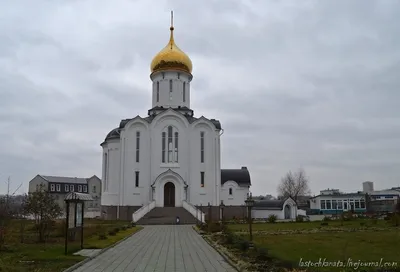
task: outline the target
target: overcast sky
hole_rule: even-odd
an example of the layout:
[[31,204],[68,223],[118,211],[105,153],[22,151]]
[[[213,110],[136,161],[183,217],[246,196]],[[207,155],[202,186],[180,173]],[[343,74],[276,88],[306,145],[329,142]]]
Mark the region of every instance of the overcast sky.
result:
[[28,182],[37,174],[88,177],[95,174],[101,177],[101,143],[108,132],[119,124],[120,120],[138,115],[145,117],[151,105],[150,63],[154,55],[166,45],[169,37],[170,9],[174,10],[176,43],[193,61],[192,106],[196,115],[219,119],[225,132],[222,137],[222,168],[249,167],[253,185],[251,189],[255,194],[276,194],[277,185],[285,172],[303,167],[308,174],[313,194],[329,187],[349,191],[361,190],[362,181],[373,180],[377,189],[400,186],[400,17],[400,1],[335,0],[317,1],[298,0],[288,1],[277,0],[241,1],[224,0],[192,1],[183,0],[159,1],[96,0],[90,1],[13,1],[0,2],[0,193],[6,190],[5,180],[11,175],[12,189],[23,183],[21,193],[27,191]]

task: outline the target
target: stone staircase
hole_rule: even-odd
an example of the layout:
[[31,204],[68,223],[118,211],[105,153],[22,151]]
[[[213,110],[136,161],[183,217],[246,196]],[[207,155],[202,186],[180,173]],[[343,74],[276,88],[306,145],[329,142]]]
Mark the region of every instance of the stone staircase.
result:
[[176,224],[176,217],[178,216],[180,219],[180,224],[196,224],[196,218],[190,213],[185,209],[181,207],[156,207],[139,220],[138,219],[137,225],[172,225]]

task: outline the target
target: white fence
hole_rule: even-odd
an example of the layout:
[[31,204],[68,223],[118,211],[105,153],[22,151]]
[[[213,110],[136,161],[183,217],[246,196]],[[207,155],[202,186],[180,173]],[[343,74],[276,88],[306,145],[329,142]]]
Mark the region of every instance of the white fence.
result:
[[155,201],[153,201],[148,204],[142,207],[132,214],[132,220],[133,222],[137,222],[139,220],[146,214],[152,210],[154,207],[155,209]]
[[200,210],[196,208],[196,207],[189,203],[185,201],[182,201],[183,205],[184,210],[185,209],[194,216],[197,220],[203,222],[201,223],[205,223],[205,214]]

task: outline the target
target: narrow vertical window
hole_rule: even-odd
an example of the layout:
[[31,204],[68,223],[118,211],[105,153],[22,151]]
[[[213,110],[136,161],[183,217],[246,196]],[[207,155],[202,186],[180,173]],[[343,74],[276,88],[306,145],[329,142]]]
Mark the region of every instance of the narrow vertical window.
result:
[[200,172],[201,178],[201,187],[204,187],[205,186],[204,179],[204,175],[205,173],[204,172]]
[[169,99],[172,100],[172,96],[173,86],[173,82],[171,79],[169,82]]
[[162,163],[165,163],[166,161],[165,156],[166,156],[165,152],[166,154],[166,133],[164,132],[162,132]]
[[59,192],[61,191],[61,186],[62,185],[58,184],[56,186],[56,191]]
[[104,172],[104,176],[103,178],[104,182],[103,191],[107,191],[108,186],[107,185],[107,178],[108,170],[107,172],[108,166],[108,161],[107,154],[105,154],[104,157],[104,165],[105,163],[104,169],[105,167]]
[[55,191],[55,185],[53,184],[51,184],[51,191]]
[[137,131],[136,134],[136,162],[139,162],[140,148],[140,131]]
[[82,192],[82,185],[78,185],[78,192]]
[[183,98],[183,102],[187,101],[186,100],[186,82],[183,82],[183,94],[182,92]]
[[173,152],[173,139],[172,126],[169,126],[168,129],[168,162],[173,162],[173,156],[172,158]]
[[232,188],[229,188],[229,195],[232,195]]
[[70,192],[74,192],[74,185],[70,185]]
[[69,192],[69,185],[66,184],[65,187],[65,192]]
[[179,137],[178,132],[175,132],[175,140],[174,138],[175,142],[175,162],[178,162],[178,135]]
[[139,171],[135,171],[135,187],[139,187]]
[[159,102],[159,82],[157,82],[156,98],[156,101]]
[[204,132],[201,132],[200,135],[200,148],[201,150],[200,149],[201,153],[201,163],[204,163]]

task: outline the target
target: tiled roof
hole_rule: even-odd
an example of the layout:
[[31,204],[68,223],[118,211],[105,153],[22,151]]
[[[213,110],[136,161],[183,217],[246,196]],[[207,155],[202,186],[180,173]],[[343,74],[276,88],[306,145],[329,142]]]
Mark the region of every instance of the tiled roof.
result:
[[83,184],[87,184],[87,179],[85,178],[69,177],[53,176],[49,176],[41,175],[41,177],[42,177],[49,182],[60,183]]
[[234,181],[239,184],[238,185],[242,186],[251,185],[251,181],[249,172],[247,168],[248,167],[243,167],[240,169],[221,169],[221,184],[223,184],[228,181]]

